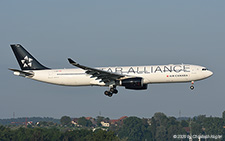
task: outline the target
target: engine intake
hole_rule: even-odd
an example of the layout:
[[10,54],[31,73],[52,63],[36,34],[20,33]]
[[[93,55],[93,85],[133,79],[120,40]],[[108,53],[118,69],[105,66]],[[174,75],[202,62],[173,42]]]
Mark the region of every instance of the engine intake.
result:
[[127,89],[142,90],[147,89],[147,84],[143,84],[143,78],[137,77],[133,78],[129,78],[121,80],[120,83],[121,86],[125,86],[126,90]]

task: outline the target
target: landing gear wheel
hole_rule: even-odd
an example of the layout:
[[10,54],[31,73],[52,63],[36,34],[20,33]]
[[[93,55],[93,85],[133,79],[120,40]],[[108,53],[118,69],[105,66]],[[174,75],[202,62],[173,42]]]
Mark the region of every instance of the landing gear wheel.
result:
[[190,89],[193,90],[194,88],[194,86],[190,86]]
[[104,94],[108,96],[109,95],[109,91],[105,91]]
[[114,88],[110,88],[110,92],[116,94],[118,93],[118,90]]
[[114,89],[113,93],[116,94],[118,93],[118,90],[116,89]]
[[110,92],[113,92],[114,90],[114,88],[110,88]]
[[112,97],[113,93],[109,91],[105,91],[104,94],[110,97]]
[[105,91],[104,94],[110,97],[112,97],[113,94],[117,94],[118,92],[118,90],[117,90],[115,85],[110,85],[109,87],[109,91]]
[[108,96],[111,97],[112,97],[113,93],[110,92]]

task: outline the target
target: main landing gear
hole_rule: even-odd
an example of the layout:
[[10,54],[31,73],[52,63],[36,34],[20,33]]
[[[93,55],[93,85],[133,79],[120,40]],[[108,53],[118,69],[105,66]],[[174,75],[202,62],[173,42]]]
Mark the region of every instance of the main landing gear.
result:
[[116,86],[112,86],[109,91],[105,91],[104,94],[110,97],[112,97],[113,94],[117,94],[118,93],[118,89],[117,91]]
[[191,81],[192,86],[191,84],[190,89],[193,90],[194,88],[193,84],[194,86],[194,81]]

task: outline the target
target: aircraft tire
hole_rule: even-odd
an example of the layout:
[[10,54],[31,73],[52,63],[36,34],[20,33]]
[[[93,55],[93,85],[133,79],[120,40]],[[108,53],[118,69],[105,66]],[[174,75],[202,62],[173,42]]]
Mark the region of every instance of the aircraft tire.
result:
[[105,91],[104,94],[110,97],[112,97],[113,93],[109,91]]
[[108,96],[111,97],[112,97],[113,93],[110,92]]
[[109,91],[105,91],[104,94],[108,96],[109,95]]
[[110,92],[116,94],[118,93],[118,90],[115,88],[110,88]]
[[116,89],[114,89],[113,93],[116,94],[118,93],[118,90]]
[[190,86],[190,89],[193,90],[194,88],[194,86]]

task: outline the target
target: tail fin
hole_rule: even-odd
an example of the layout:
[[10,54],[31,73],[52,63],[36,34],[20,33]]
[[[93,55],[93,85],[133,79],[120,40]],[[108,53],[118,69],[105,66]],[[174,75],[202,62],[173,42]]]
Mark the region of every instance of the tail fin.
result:
[[19,44],[14,44],[10,45],[16,57],[21,69],[24,70],[37,70],[50,69],[46,67],[41,64],[27,51]]

